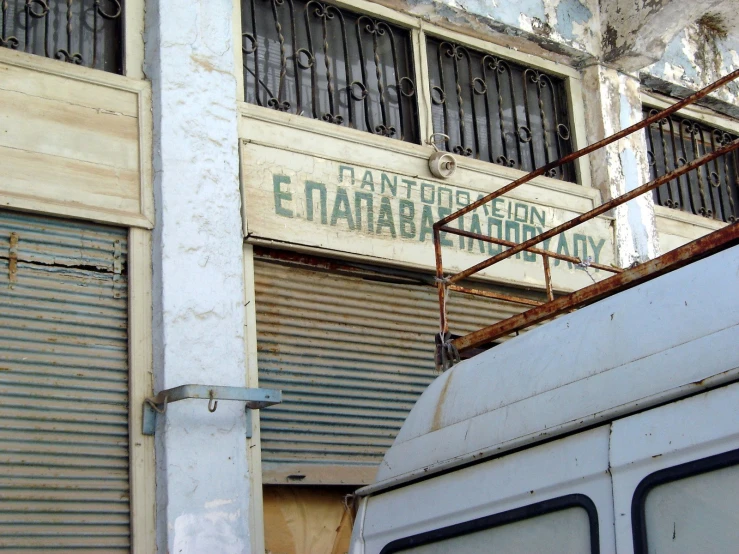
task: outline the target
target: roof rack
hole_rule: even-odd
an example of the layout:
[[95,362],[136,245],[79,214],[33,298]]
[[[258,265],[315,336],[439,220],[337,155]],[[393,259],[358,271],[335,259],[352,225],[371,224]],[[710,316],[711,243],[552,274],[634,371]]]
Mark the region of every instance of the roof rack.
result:
[[[556,168],[602,148],[659,121],[706,96],[713,91],[739,77],[738,69],[701,90],[629,127],[604,139],[543,166],[485,196],[433,224],[433,237],[436,261],[436,280],[439,298],[440,316],[440,332],[437,338],[436,367],[444,371],[460,359],[460,351],[478,348],[508,334],[515,333],[527,327],[587,305],[739,243],[739,221],[649,261],[626,269],[588,262],[589,267],[615,273],[611,277],[555,299],[553,291],[549,260],[553,258],[581,265],[585,263],[582,259],[536,247],[542,242],[608,212],[612,209],[634,199],[715,159],[739,148],[738,138],[659,177],[570,220],[519,243],[488,236],[448,226],[451,222],[530,181]],[[542,258],[548,302],[538,302],[505,294],[462,287],[456,283],[525,250]],[[481,296],[487,296],[514,303],[536,304],[532,308],[494,324],[460,337],[450,335],[446,307],[447,297],[451,291]],[[500,252],[458,273],[444,275],[441,232],[449,233],[502,246]]]

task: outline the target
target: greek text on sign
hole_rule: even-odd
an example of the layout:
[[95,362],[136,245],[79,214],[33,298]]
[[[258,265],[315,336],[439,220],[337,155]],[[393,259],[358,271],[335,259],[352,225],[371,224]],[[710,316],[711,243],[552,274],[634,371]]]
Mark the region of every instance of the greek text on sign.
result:
[[[471,186],[460,186],[331,161],[251,144],[244,151],[245,203],[249,236],[380,258],[408,265],[434,268],[432,228],[434,222],[482,197],[486,193]],[[501,196],[451,224],[468,231],[515,242],[522,242],[579,214],[560,209]],[[539,247],[559,253],[606,264],[614,260],[610,226],[607,220],[598,219],[541,243]],[[500,251],[501,246],[442,232],[445,271],[449,273],[468,267]],[[482,275],[510,282],[540,286],[544,280],[541,258],[535,254],[523,252],[486,270]],[[551,260],[555,287],[566,289],[584,286],[608,276],[593,269],[586,271],[568,262]]]

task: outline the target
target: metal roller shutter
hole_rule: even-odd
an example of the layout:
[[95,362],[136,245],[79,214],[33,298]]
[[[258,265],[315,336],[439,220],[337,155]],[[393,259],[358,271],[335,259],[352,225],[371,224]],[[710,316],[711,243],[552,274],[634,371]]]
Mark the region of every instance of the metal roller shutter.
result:
[[0,427],[0,551],[45,552],[55,551],[128,552],[130,547],[128,421],[127,292],[126,274],[127,236],[126,230],[0,210]]
[[[258,354],[260,386],[283,389],[283,403],[260,413],[264,483],[288,483],[360,484],[372,481],[377,466],[418,396],[437,375],[433,363],[434,336],[438,331],[438,298],[435,288],[424,286],[383,282],[256,259],[255,278]],[[455,293],[449,301],[452,333],[461,334],[478,329],[521,311],[521,306]]]

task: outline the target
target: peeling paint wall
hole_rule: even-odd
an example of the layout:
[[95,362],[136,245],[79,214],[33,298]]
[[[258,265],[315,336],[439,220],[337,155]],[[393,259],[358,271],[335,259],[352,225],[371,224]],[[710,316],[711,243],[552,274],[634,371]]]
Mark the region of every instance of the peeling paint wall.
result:
[[[593,143],[617,132],[641,120],[641,104],[638,79],[599,65],[594,65],[585,70],[583,76],[583,92],[586,105],[593,108],[594,116],[586,119],[588,142]],[[649,180],[649,173],[646,152],[646,142],[643,133],[636,133],[590,155],[590,160],[594,186],[600,189],[604,200],[612,199],[633,189]],[[642,262],[659,254],[659,246],[651,195],[645,195],[615,209],[614,215],[617,258],[620,266],[627,267],[636,262]]]
[[575,63],[598,57],[600,53],[600,20],[597,0],[522,0],[518,2],[510,2],[506,0],[379,0],[382,4],[422,18],[430,22],[533,54],[541,54],[558,61]]
[[[727,13],[724,9],[708,13],[708,17],[696,18],[676,35],[667,46],[665,53],[660,61],[644,69],[645,79],[648,83],[650,79],[664,81],[663,92],[680,95],[684,93],[683,89],[696,90],[739,68],[739,34],[737,30],[739,23],[739,6],[735,6],[734,11]],[[739,106],[739,83],[735,81],[713,94],[714,98],[726,103]],[[731,115],[739,116],[739,112]]]
[[[146,71],[153,84],[155,194],[157,223],[154,234],[154,347],[155,387],[157,391],[189,383],[245,387],[243,236],[241,232],[236,95],[232,33],[233,6],[230,0],[154,0],[147,5]],[[249,551],[248,513],[249,485],[246,452],[246,422],[243,403],[220,401],[216,412],[210,414],[203,400],[184,400],[167,406],[166,416],[159,416],[156,434],[157,482],[157,539],[159,552],[240,554]]]

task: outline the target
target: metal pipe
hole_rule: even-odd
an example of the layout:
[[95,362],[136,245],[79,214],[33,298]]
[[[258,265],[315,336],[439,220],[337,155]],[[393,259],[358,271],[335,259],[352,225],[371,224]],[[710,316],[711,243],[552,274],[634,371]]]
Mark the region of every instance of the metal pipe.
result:
[[604,280],[517,315],[464,336],[453,340],[452,343],[459,351],[480,346],[529,326],[592,303],[626,289],[637,285],[684,266],[692,262],[739,244],[739,223],[734,223],[656,258]]
[[549,301],[553,301],[554,299],[553,289],[552,285],[551,272],[549,261],[549,256],[545,255],[543,257],[542,255],[546,288],[547,296]]
[[207,399],[210,403],[221,400],[243,401],[249,409],[258,409],[281,403],[282,399],[282,394],[280,390],[226,386],[188,384],[161,391],[154,397],[146,400],[152,404],[158,406],[168,404],[185,399]]
[[443,337],[448,332],[449,328],[446,311],[446,294],[444,277],[443,272],[442,251],[441,250],[440,233],[438,229],[434,228],[433,233],[436,262],[436,282],[438,291],[440,315],[440,332]]
[[[739,148],[739,138],[724,147],[694,160],[654,180],[599,206],[594,209],[515,246],[456,274],[447,278],[448,283],[454,283],[513,255],[561,233],[627,202],[708,162]],[[457,230],[443,225],[437,231],[460,234]]]
[[465,207],[434,223],[434,229],[438,229],[498,197],[503,195],[523,184],[554,169],[610,144],[636,131],[640,130],[665,117],[699,100],[715,90],[739,77],[739,68],[731,73],[693,94],[665,109],[613,135],[543,166],[538,169],[483,197]]
[[517,296],[496,292],[464,287],[457,285],[449,285],[448,288],[451,291],[480,296],[488,298],[501,300],[525,305],[536,306],[542,305],[542,302]]
[[[510,247],[517,246],[519,243],[475,233],[457,228],[454,232],[455,234],[494,244],[498,244]],[[532,253],[557,259],[576,264],[580,264],[583,262],[580,258],[557,253],[552,251],[531,247],[525,248],[525,250]],[[620,268],[591,262],[588,267],[606,271],[613,273],[618,273],[624,270]],[[441,230],[447,230],[446,227]]]

